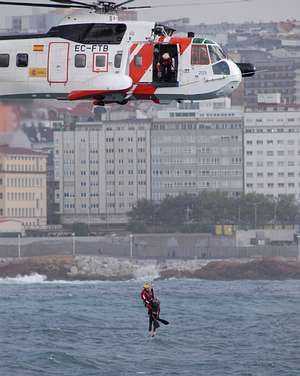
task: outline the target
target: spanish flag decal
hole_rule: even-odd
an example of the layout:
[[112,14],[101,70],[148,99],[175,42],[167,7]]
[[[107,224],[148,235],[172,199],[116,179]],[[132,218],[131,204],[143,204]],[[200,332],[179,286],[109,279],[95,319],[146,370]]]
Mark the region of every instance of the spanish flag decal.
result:
[[46,77],[47,75],[47,69],[45,68],[30,68],[29,71],[29,77],[35,78],[39,78]]

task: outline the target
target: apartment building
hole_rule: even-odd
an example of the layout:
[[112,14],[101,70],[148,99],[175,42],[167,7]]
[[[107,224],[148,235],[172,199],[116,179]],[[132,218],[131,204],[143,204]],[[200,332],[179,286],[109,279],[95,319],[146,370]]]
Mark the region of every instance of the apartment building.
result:
[[292,111],[290,107],[290,111],[278,112],[257,112],[245,113],[244,154],[244,175],[245,173],[244,185],[246,193],[254,192],[277,197],[283,194],[293,194],[297,200],[300,200],[300,111]]
[[195,194],[203,190],[220,190],[233,195],[240,195],[243,191],[243,114],[239,111],[228,108],[208,111],[192,109],[178,109],[158,112],[158,116],[153,122],[151,133],[152,183],[152,200],[161,201],[167,196],[176,196],[180,194]]
[[95,123],[96,122],[77,123],[74,130],[61,129],[54,132],[54,170],[55,178],[59,185],[56,195],[56,200],[60,207],[61,220],[63,224],[70,224],[76,222],[81,222],[97,225],[120,224],[128,222],[127,214],[138,200],[145,198],[150,199],[150,120],[126,120]]
[[279,93],[284,104],[296,104],[300,96],[299,86],[300,74],[300,65],[299,58],[279,58],[270,56],[269,59],[261,60],[255,60],[251,61],[256,65],[258,71],[255,76],[245,80],[244,83],[245,93],[245,103],[248,108],[256,109],[258,96],[260,94],[268,94]]
[[1,145],[0,148],[0,219],[14,220],[21,221],[26,229],[34,229],[47,224],[47,187],[46,183],[47,173],[47,156],[42,153],[37,152],[24,148]]

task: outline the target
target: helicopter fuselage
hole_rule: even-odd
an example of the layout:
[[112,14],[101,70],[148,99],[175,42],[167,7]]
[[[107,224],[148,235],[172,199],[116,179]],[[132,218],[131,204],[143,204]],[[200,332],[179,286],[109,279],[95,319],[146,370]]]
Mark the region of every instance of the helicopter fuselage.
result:
[[242,73],[238,65],[226,57],[221,48],[215,42],[202,38],[175,36],[161,25],[157,26],[154,22],[118,21],[113,17],[90,13],[91,14],[69,16],[59,25],[51,29],[48,33],[40,35],[8,36],[0,37],[0,99],[38,98],[45,99],[78,100],[92,100],[97,104],[114,103],[126,103],[130,100],[152,100],[158,103],[173,100],[204,100],[230,95],[241,83]]

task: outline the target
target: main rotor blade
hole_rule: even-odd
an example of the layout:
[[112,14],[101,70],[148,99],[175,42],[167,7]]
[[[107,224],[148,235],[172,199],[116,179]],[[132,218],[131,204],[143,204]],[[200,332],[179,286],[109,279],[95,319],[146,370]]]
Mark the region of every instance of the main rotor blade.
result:
[[178,7],[189,6],[195,6],[210,5],[229,4],[233,3],[234,4],[248,2],[253,1],[251,0],[223,0],[214,2],[208,1],[203,2],[183,3],[177,3],[177,4],[150,6],[152,5],[146,6],[127,7],[125,8],[129,10],[138,9],[148,9],[167,8],[172,8],[178,6]]
[[0,1],[0,6],[3,5],[22,6],[42,7],[49,8],[75,8],[86,9],[86,8],[90,9],[90,7],[88,6],[70,5],[62,5],[56,4],[58,5],[52,4],[33,3],[16,2],[6,1]]
[[127,1],[123,1],[123,2],[118,4],[113,8],[116,9],[123,6],[124,5],[132,2],[136,0],[128,0]]
[[52,2],[62,4],[71,5],[73,4],[77,5],[81,5],[85,7],[88,6],[88,7],[92,7],[92,5],[85,3],[75,0],[49,0]]

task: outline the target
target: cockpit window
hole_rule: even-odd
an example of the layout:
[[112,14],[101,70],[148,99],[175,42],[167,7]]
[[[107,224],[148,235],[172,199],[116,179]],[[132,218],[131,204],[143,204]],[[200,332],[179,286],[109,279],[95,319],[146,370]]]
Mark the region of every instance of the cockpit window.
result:
[[97,43],[116,44],[120,44],[123,38],[126,31],[126,24],[93,24],[86,34],[84,38],[84,43]]
[[214,45],[210,45],[208,46],[211,60],[212,64],[216,63],[217,62],[226,58],[225,54],[224,54],[218,46]]
[[210,63],[209,57],[207,49],[207,46],[203,45],[192,45],[191,56],[191,64],[194,65],[209,65]]

